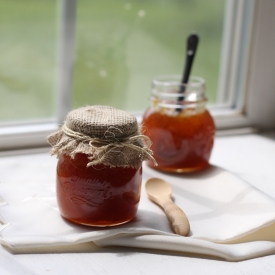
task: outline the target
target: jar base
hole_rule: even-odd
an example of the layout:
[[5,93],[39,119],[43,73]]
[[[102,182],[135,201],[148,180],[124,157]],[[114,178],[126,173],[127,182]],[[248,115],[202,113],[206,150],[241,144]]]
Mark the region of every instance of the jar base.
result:
[[172,173],[185,174],[197,172],[206,169],[209,165],[209,163],[194,167],[180,168],[175,168],[154,166],[147,163],[147,165],[151,168],[155,170],[157,170],[161,172],[167,172]]
[[63,218],[68,221],[73,223],[86,226],[95,227],[111,227],[121,225],[129,222],[135,218],[132,218],[128,220],[120,222],[107,224],[106,223],[104,224],[100,224],[99,222],[99,224],[83,222],[80,221],[67,218],[61,215],[62,217]]

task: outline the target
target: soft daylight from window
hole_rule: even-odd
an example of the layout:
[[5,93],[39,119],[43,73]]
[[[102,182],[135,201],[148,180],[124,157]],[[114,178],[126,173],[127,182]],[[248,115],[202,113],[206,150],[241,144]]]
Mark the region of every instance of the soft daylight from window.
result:
[[29,0],[0,0],[0,50],[1,54],[0,61],[0,123],[7,122],[7,123],[25,120],[30,120],[53,117],[55,114],[55,103],[57,63],[57,25],[58,19],[57,4],[56,0],[45,1]]
[[[76,43],[73,83],[73,108],[85,105],[106,104],[130,111],[142,111],[147,107],[152,77],[163,74],[181,74],[183,69],[185,57],[186,38],[192,31],[196,31],[200,37],[200,42],[192,74],[205,78],[207,82],[207,96],[211,103],[215,102],[217,94],[225,1],[208,0],[131,0],[127,1],[121,0],[77,0]],[[56,117],[57,96],[59,24],[60,18],[60,1],[54,0],[9,0],[0,0],[0,49],[1,53],[0,64],[0,124],[9,124],[13,122],[32,121]]]

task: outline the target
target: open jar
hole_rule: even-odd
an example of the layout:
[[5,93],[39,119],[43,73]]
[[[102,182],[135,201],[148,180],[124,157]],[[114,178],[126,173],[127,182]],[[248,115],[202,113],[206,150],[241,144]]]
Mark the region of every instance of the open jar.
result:
[[151,105],[146,111],[144,115],[142,124],[144,134],[150,138],[153,144],[151,148],[153,152],[154,157],[159,166],[154,166],[152,161],[148,159],[147,164],[151,167],[163,171],[184,173],[197,171],[207,167],[214,141],[215,129],[214,121],[206,107],[207,100],[205,96],[205,80],[198,77],[191,77],[188,84],[181,84],[181,76],[163,76],[157,77],[152,80],[152,90],[150,99]]
[[139,131],[137,122],[134,116],[124,111],[108,106],[87,106],[71,111],[67,116],[65,123],[59,131],[49,136],[48,141],[52,146],[51,155],[56,154],[58,158],[56,182],[57,201],[61,215],[69,221],[90,226],[112,226],[124,223],[133,219],[137,211],[140,198],[142,175],[142,161],[152,157],[149,138],[141,135]]

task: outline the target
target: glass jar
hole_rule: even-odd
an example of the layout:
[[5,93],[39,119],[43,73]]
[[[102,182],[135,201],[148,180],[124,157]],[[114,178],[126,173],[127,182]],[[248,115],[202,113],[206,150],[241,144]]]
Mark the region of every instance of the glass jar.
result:
[[68,114],[62,128],[48,137],[48,141],[52,146],[51,154],[58,156],[56,187],[58,204],[61,215],[66,219],[75,223],[93,226],[112,226],[128,222],[134,218],[137,211],[140,198],[142,175],[142,162],[152,157],[149,138],[141,134],[135,116],[122,110],[107,106],[96,105],[83,107],[72,111]]
[[112,167],[100,164],[94,166],[86,167],[90,160],[86,154],[78,154],[73,158],[63,153],[58,162],[57,169],[57,178],[56,182],[57,200],[61,215],[68,220],[76,223],[93,226],[112,226],[124,223],[133,219],[137,211],[140,199],[140,195],[142,176],[142,168],[120,167]]
[[205,94],[205,80],[199,77],[190,77],[189,84],[180,84],[181,76],[160,76],[152,80],[151,106],[147,109],[143,117],[143,132],[151,139],[153,155],[159,166],[155,166],[151,159],[146,162],[151,167],[163,171],[185,173],[197,171],[206,168],[209,164],[209,160],[213,145],[215,132],[215,127],[213,119],[205,106],[207,101]]

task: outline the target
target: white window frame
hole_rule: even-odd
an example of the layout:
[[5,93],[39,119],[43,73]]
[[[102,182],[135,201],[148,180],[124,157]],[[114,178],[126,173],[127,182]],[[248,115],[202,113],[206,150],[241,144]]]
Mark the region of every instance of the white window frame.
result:
[[[219,87],[220,91],[225,91],[229,97],[230,106],[227,106],[220,111],[213,109],[216,125],[218,130],[238,129],[242,128],[245,132],[248,128],[260,130],[275,129],[275,79],[274,75],[275,69],[275,56],[274,52],[275,44],[275,16],[275,1],[269,0],[227,0],[227,10],[225,24],[224,40],[221,69],[220,83]],[[224,100],[224,93],[220,92],[220,101]]]
[[75,50],[75,30],[76,22],[77,0],[59,0],[60,20],[59,39],[58,60],[57,93],[56,116],[56,121],[40,121],[28,122],[25,124],[14,124],[0,127],[0,152],[29,148],[36,148],[48,146],[46,138],[52,131],[57,131],[59,127],[63,122],[66,115],[72,106],[73,73]]
[[[222,104],[218,104],[210,109],[214,117],[218,133],[237,133],[249,131],[255,129],[275,129],[275,56],[274,52],[275,46],[275,0],[227,0],[221,63],[221,71],[219,87],[220,91],[219,98],[220,103],[227,97],[227,104]],[[66,115],[72,107],[73,72],[75,48],[75,33],[77,0],[60,0],[61,21],[60,28],[58,83],[57,114],[55,122],[36,123],[25,125],[10,125],[0,128],[0,151],[16,149],[42,147],[47,145],[46,136],[58,128],[63,122]],[[141,112],[137,117],[141,120]]]

